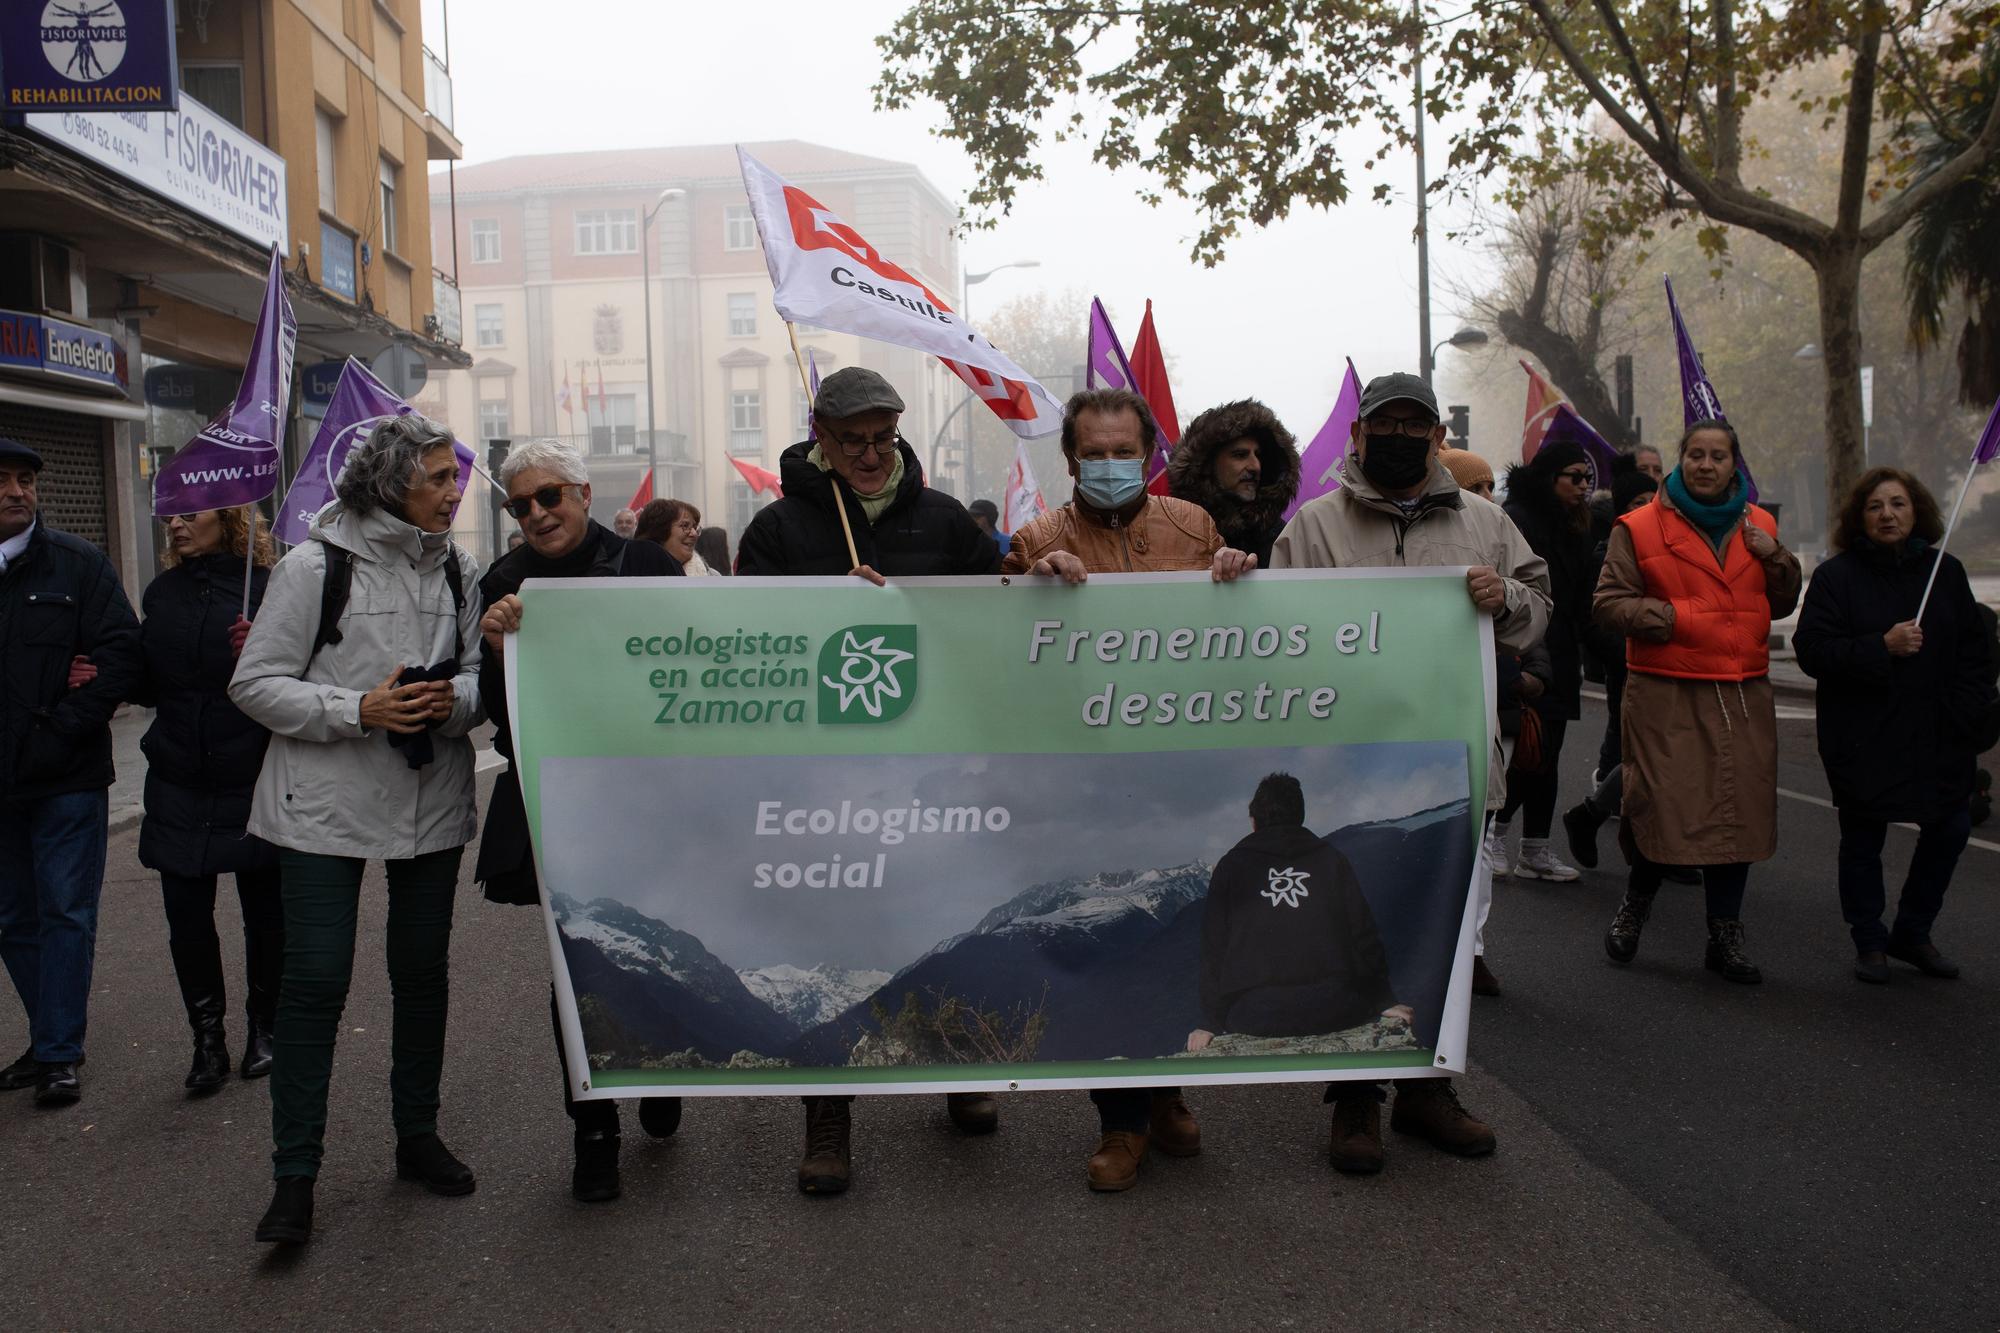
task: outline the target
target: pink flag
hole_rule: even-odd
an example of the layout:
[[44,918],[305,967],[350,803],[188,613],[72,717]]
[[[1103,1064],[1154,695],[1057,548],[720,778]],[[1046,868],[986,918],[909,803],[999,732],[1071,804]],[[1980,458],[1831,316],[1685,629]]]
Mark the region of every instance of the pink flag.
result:
[[1301,481],[1297,493],[1283,515],[1288,521],[1304,503],[1339,488],[1339,472],[1349,447],[1353,425],[1358,418],[1361,384],[1349,358],[1335,405],[1326,421],[1301,455]]
[[1038,515],[1047,512],[1047,506],[1035,478],[1026,452],[1025,441],[1017,441],[1017,454],[1009,474],[1004,494],[1002,510],[1002,525],[1005,532],[1014,532]]

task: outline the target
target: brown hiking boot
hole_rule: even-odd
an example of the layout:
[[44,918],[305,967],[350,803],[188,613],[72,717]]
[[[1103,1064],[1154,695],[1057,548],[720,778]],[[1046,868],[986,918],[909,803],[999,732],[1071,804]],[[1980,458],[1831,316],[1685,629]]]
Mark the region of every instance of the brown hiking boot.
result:
[[1151,1105],[1149,1143],[1167,1155],[1180,1158],[1197,1156],[1201,1149],[1200,1126],[1179,1092],[1153,1094]]
[[997,1099],[989,1093],[981,1092],[946,1093],[948,1114],[953,1124],[962,1132],[969,1135],[982,1135],[994,1132],[998,1125]]
[[801,1191],[808,1194],[839,1194],[847,1189],[850,1179],[850,1147],[851,1105],[846,1099],[828,1097],[806,1098],[806,1146],[798,1171],[798,1183]]
[[1487,965],[1483,955],[1475,955],[1472,974],[1472,991],[1476,996],[1495,997],[1501,995],[1501,988],[1497,978]]
[[1490,1127],[1475,1118],[1462,1107],[1449,1078],[1401,1080],[1398,1084],[1390,1126],[1398,1132],[1416,1136],[1447,1152],[1466,1157],[1484,1156],[1495,1152],[1496,1138]]
[[1099,1192],[1121,1192],[1136,1184],[1139,1165],[1145,1154],[1149,1142],[1146,1134],[1129,1131],[1108,1131],[1103,1134],[1097,1149],[1087,1162],[1087,1177],[1090,1189]]
[[1365,1086],[1352,1093],[1337,1097],[1334,1103],[1330,1141],[1330,1162],[1335,1169],[1348,1174],[1374,1174],[1382,1169],[1384,1159],[1380,1123],[1380,1104],[1372,1086]]

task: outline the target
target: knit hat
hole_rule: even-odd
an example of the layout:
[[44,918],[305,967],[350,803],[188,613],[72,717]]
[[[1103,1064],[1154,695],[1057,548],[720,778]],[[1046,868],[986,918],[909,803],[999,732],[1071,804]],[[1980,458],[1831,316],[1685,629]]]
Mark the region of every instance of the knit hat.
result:
[[1658,490],[1658,483],[1649,476],[1636,470],[1622,473],[1613,479],[1611,487],[1613,517],[1622,515],[1636,500],[1653,495]]
[[1470,451],[1450,448],[1441,448],[1437,457],[1463,490],[1479,483],[1493,484],[1495,478],[1491,467],[1482,457]]

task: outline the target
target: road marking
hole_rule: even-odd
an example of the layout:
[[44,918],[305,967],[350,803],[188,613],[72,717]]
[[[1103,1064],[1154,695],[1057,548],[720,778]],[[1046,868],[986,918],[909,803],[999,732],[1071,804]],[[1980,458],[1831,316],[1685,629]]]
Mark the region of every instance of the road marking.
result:
[[[1810,794],[1782,788],[1776,789],[1780,796],[1811,804],[1828,809],[1836,809],[1835,804],[1830,800]],[[2000,844],[1975,837],[1969,839],[1968,845],[1995,852],[2000,852]],[[1917,826],[1909,823],[1896,823],[1897,827],[1917,832]]]

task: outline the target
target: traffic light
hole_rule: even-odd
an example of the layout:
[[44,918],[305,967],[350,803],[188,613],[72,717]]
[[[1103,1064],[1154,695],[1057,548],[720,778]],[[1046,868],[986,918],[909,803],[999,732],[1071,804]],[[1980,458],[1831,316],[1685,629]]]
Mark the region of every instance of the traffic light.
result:
[[1469,449],[1469,405],[1450,405],[1448,409],[1449,418],[1447,443],[1449,447],[1462,450]]

